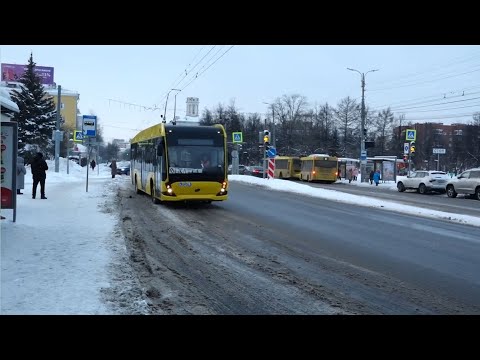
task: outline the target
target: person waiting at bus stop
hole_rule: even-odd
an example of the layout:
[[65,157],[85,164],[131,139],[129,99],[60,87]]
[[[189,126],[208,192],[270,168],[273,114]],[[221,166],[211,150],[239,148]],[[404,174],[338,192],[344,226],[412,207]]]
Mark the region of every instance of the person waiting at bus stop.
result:
[[114,159],[110,162],[112,163],[108,166],[111,168],[111,172],[112,178],[115,178],[116,173],[117,169],[117,164],[115,159]]
[[24,165],[24,158],[19,156],[17,158],[17,167],[16,171],[17,173],[16,180],[17,194],[24,194],[20,191],[25,188],[24,187],[24,180],[26,173],[26,169]]
[[378,186],[380,180],[381,174],[380,175],[380,171],[379,169],[374,173],[373,177],[374,183],[375,181],[376,186]]
[[353,170],[351,167],[347,172],[347,178],[349,182],[350,184],[353,178]]
[[374,170],[371,170],[370,174],[369,175],[370,184],[372,185],[373,184],[374,176],[374,172],[375,174]]

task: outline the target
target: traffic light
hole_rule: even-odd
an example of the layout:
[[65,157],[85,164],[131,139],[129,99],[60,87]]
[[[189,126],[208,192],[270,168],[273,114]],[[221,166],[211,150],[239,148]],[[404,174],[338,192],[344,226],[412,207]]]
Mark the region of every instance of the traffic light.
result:
[[416,149],[415,146],[415,142],[411,142],[410,147],[410,154],[414,155],[412,154],[414,154]]
[[264,130],[264,135],[263,139],[265,148],[265,150],[268,150],[270,145],[269,140],[270,142],[270,134],[268,130]]
[[403,157],[404,162],[407,162],[408,160],[408,155],[405,154]]

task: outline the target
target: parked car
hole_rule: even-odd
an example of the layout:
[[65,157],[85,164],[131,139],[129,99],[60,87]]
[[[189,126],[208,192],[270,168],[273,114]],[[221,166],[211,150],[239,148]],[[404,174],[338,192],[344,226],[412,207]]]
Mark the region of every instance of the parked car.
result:
[[455,178],[452,178],[447,184],[446,191],[449,198],[455,198],[459,194],[466,194],[474,197],[475,199],[480,200],[480,168],[475,168],[464,171]]
[[415,171],[405,178],[397,182],[397,188],[399,192],[403,192],[407,189],[412,189],[416,190],[421,194],[425,194],[430,191],[434,191],[444,193],[446,192],[446,187],[449,180],[450,179],[446,173],[441,171]]
[[245,170],[244,174],[246,175],[250,175],[258,177],[263,178],[263,172],[264,174],[263,167],[261,166],[249,166],[245,168]]
[[122,162],[118,164],[117,163],[117,168],[116,173],[119,175],[125,174],[126,175],[130,175],[130,162]]
[[[238,174],[241,175],[243,175],[245,171],[245,165],[239,165],[239,170]],[[232,174],[232,165],[229,165],[228,168],[228,174]]]

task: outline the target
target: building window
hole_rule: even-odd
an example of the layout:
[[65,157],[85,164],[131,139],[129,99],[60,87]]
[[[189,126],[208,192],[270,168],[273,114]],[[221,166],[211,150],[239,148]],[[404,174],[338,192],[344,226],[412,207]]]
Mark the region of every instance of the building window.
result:
[[463,130],[459,129],[460,130],[454,130],[454,135],[461,136],[463,135]]

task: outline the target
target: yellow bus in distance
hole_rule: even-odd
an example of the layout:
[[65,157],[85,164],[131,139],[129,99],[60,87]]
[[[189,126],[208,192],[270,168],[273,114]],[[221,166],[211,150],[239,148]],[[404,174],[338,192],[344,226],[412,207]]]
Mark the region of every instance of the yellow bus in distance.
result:
[[313,154],[301,158],[301,167],[300,180],[309,182],[316,181],[321,181],[325,182],[334,183],[337,179],[337,170],[338,158],[327,154]]
[[275,159],[275,165],[274,178],[283,179],[300,179],[301,162],[300,157],[278,156]]
[[153,203],[177,201],[199,201],[206,202],[226,200],[228,195],[226,131],[222,125],[202,126],[170,125],[161,122],[138,133],[131,141],[131,180],[137,193],[143,192],[150,195]]

